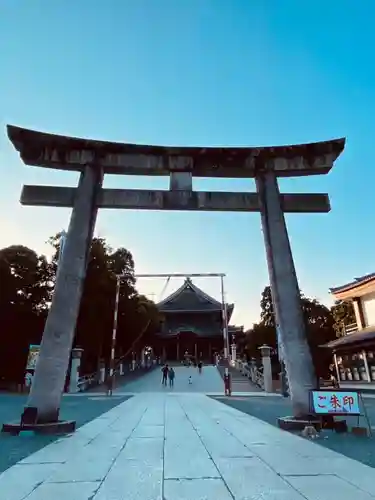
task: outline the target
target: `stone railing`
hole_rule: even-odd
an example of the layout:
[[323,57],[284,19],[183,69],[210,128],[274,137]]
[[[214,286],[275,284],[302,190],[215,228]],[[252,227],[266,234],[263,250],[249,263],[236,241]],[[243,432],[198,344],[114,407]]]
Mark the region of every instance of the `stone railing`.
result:
[[352,324],[344,325],[343,328],[344,335],[346,335],[357,332],[358,330],[358,328],[357,323],[350,323]]
[[[106,377],[108,373],[106,369],[103,367],[96,372],[89,374],[84,375],[79,377],[77,382],[78,392],[84,392],[90,390],[91,388],[105,383]],[[138,374],[145,373],[153,369],[158,365],[154,364],[142,367],[140,363],[133,363],[125,363],[117,364],[114,373],[115,378],[126,376],[128,376],[131,374]]]
[[264,391],[264,382],[263,369],[256,366],[255,361],[249,363],[237,360],[236,363],[236,368],[253,383],[259,387]]
[[78,387],[79,392],[83,392],[86,391],[92,387],[99,385],[100,371],[85,375],[79,377],[77,385]]
[[263,390],[264,390],[264,381],[263,370],[255,367],[254,372],[254,377],[252,381],[259,387]]

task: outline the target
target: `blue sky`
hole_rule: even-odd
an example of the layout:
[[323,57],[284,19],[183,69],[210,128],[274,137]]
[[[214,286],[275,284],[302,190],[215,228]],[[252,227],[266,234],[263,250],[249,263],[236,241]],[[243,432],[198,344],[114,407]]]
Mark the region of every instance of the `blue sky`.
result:
[[[5,124],[10,123],[54,133],[125,142],[178,145],[256,146],[318,141],[347,136],[347,148],[328,176],[281,180],[281,190],[293,192],[329,192],[333,209],[329,215],[288,215],[287,220],[300,285],[305,294],[330,303],[328,288],[374,270],[375,235],[370,222],[375,209],[373,151],[375,103],[374,29],[375,1],[316,0],[304,3],[298,0],[83,0],[4,0],[0,2],[1,49],[0,54],[0,168],[2,179],[0,190],[0,247],[21,242],[41,252],[47,252],[46,239],[69,224],[69,210],[25,207],[18,205],[21,186],[25,183],[76,185],[77,175],[23,166],[5,135]],[[137,273],[202,272],[225,272],[227,299],[236,304],[234,322],[248,326],[258,319],[260,293],[268,281],[259,214],[102,211],[98,216],[97,233],[114,246],[127,246],[134,254]],[[130,187],[167,188],[168,178],[107,177],[105,187]],[[202,179],[193,183],[196,189],[227,190],[254,190],[254,181]],[[159,279],[139,282],[141,290],[159,297],[164,283]],[[218,297],[219,282],[199,279],[196,284]],[[166,294],[181,283],[176,280],[168,285]]]

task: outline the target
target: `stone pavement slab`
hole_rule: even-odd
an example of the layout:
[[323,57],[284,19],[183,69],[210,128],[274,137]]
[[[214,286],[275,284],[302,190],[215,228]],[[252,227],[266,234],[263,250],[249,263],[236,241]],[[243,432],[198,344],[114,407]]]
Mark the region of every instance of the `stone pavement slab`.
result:
[[[111,398],[93,395],[83,394],[78,397],[71,395],[65,395],[62,400],[61,415],[63,419],[74,420],[77,422],[77,427],[84,425],[114,407],[128,399],[131,395],[117,395]],[[0,473],[21,460],[56,440],[56,436],[36,436],[32,433],[28,434],[24,434],[16,437],[0,433]],[[4,393],[0,395],[0,423],[15,421],[19,420],[22,412],[27,400],[27,395],[20,395]]]
[[[375,468],[375,400],[371,399],[366,399],[365,404],[368,417],[372,425],[373,432],[373,436],[369,437],[358,436],[350,432],[345,434],[340,434],[327,430],[322,431],[319,438],[315,441],[318,445],[335,451],[341,454]],[[243,412],[258,418],[275,426],[277,421],[277,416],[283,416],[290,415],[292,410],[290,400],[279,396],[261,397],[233,397],[229,398],[219,397],[218,399],[226,404]],[[346,418],[349,427],[358,425],[358,418],[354,416]],[[363,417],[359,417],[359,425],[367,427],[367,422]]]
[[[162,378],[161,367],[152,371],[135,381],[120,386],[115,390],[115,394],[127,392],[128,393],[161,392],[166,393],[173,392],[194,393],[198,392],[205,393],[223,393],[223,381],[216,366],[204,366],[201,374],[199,374],[198,369],[193,367],[177,366],[173,366],[175,374],[174,388],[162,386],[161,382]],[[187,383],[190,375],[192,379],[192,384]]]
[[71,500],[299,500],[357,499],[366,500],[375,499],[375,470],[356,461],[297,436],[285,432],[267,423],[214,400],[202,394],[170,394],[157,393],[138,395],[116,407],[80,428],[75,434],[58,440],[5,471],[0,477],[0,500],[39,500],[67,498]]

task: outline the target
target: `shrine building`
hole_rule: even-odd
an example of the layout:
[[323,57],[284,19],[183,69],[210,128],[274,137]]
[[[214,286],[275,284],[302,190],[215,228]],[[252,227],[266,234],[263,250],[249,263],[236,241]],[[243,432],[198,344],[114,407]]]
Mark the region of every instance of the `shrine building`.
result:
[[352,302],[355,315],[356,322],[348,325],[343,325],[342,336],[328,343],[324,346],[332,350],[339,384],[342,389],[373,390],[375,386],[375,272],[355,279],[351,282],[331,289],[330,290],[335,299]]
[[[182,361],[187,355],[197,360],[200,359],[210,363],[214,362],[214,353],[222,353],[224,348],[223,325],[223,304],[205,293],[192,282],[188,277],[180,288],[156,305],[163,317],[161,327],[156,339],[155,352],[159,353],[164,361]],[[234,340],[235,333],[243,329],[243,327],[228,326],[229,344]],[[233,312],[234,304],[226,304],[228,324]]]

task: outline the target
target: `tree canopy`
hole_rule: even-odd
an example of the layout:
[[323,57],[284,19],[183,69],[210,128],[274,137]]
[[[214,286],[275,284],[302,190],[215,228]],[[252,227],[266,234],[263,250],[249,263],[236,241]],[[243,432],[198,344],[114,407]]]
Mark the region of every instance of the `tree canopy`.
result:
[[344,327],[351,324],[356,323],[356,319],[354,310],[352,302],[349,301],[337,300],[331,309],[334,321],[334,326],[337,336],[342,336],[344,333]]
[[[307,331],[307,337],[313,359],[316,372],[318,376],[326,376],[329,364],[331,363],[331,354],[329,350],[319,347],[338,337],[340,330],[339,325],[344,322],[347,324],[355,321],[354,314],[350,304],[346,303],[338,302],[330,309],[315,299],[311,299],[305,296],[301,292],[301,304]],[[254,357],[259,358],[260,354],[259,349],[260,345],[266,344],[273,348],[273,352],[277,355],[277,340],[275,318],[270,286],[266,286],[262,293],[260,303],[261,312],[260,316],[261,320],[245,333],[246,341],[242,340],[238,350],[246,353],[250,357]],[[277,363],[277,356],[274,356],[274,362]]]
[[[117,337],[117,355],[125,354],[142,332],[142,342],[148,342],[159,326],[159,313],[154,303],[137,292],[134,271],[134,260],[132,254],[125,248],[112,249],[103,238],[94,238],[91,246],[80,310],[76,330],[74,345],[83,348],[82,371],[88,373],[95,371],[101,359],[109,361],[114,313],[116,282],[116,275],[122,275],[119,302]],[[0,312],[2,320],[0,362],[0,379],[19,383],[23,380],[29,345],[40,343],[56,279],[59,251],[60,233],[48,239],[54,250],[51,262],[45,257],[24,246],[11,246],[0,250]]]

